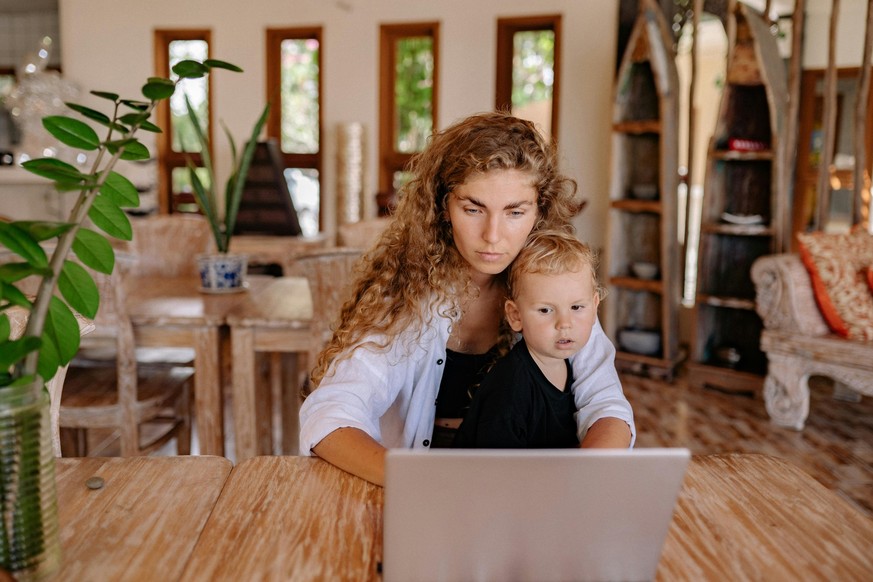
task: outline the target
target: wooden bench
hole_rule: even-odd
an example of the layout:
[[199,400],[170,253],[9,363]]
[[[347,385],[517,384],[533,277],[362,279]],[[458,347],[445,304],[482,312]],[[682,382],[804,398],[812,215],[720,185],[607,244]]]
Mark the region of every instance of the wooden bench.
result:
[[761,348],[768,356],[768,371],[764,387],[765,407],[772,421],[779,425],[801,430],[809,413],[809,378],[814,375],[826,376],[836,381],[835,394],[854,395],[854,393],[873,396],[873,342],[853,341],[831,333],[815,301],[809,275],[798,255],[786,253],[761,257],[753,264],[751,273],[756,289],[756,309],[764,324],[761,340]]

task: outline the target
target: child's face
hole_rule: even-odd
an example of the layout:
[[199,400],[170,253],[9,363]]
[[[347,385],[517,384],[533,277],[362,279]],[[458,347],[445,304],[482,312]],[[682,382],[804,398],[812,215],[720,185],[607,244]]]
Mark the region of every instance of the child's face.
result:
[[524,274],[519,281],[515,300],[506,301],[507,320],[514,331],[522,333],[529,350],[535,359],[542,363],[549,359],[566,359],[579,350],[587,343],[595,321],[599,301],[590,267],[586,265],[579,271],[552,275],[540,274]]

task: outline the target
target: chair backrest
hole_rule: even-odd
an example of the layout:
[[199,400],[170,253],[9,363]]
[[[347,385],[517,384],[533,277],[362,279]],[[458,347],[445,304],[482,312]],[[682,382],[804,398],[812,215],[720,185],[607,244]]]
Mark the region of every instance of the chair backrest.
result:
[[333,248],[302,254],[292,262],[290,275],[306,277],[309,283],[313,307],[312,331],[318,340],[312,350],[313,354],[320,350],[321,345],[329,339],[333,324],[338,317],[341,306],[347,298],[355,275],[355,267],[362,254],[361,249],[341,248]]
[[391,218],[385,217],[367,219],[352,223],[339,224],[337,233],[338,237],[337,244],[341,247],[368,249],[375,244],[387,226],[391,222]]
[[171,214],[167,215],[153,215],[141,218],[132,218],[133,240],[126,246],[137,259],[135,271],[138,276],[146,276],[152,274],[159,274],[170,277],[196,275],[197,271],[195,258],[197,254],[214,251],[214,245],[210,228],[206,219],[200,215]]

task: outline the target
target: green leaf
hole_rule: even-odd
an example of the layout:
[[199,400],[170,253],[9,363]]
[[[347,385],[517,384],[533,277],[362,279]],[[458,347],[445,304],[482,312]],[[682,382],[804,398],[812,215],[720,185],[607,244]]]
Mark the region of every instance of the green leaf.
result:
[[54,188],[59,192],[80,191],[93,189],[96,185],[96,183],[93,176],[88,176],[87,181],[75,182],[63,180],[54,182]]
[[162,129],[158,126],[148,121],[144,121],[140,124],[139,128],[143,130],[148,131],[155,133],[163,133]]
[[169,79],[157,78],[150,78],[146,84],[144,84],[141,90],[142,94],[151,101],[157,101],[169,98],[175,91],[175,83]]
[[19,306],[29,310],[32,306],[31,302],[18,288],[13,285],[4,284],[0,289],[0,298],[4,299],[13,305]]
[[11,334],[11,324],[6,314],[0,313],[0,342],[4,342],[8,341]]
[[124,212],[115,204],[108,197],[100,195],[95,200],[88,213],[89,218],[93,221],[95,225],[111,236],[128,241],[132,239],[132,229],[129,220]]
[[35,337],[27,336],[15,340],[0,342],[0,370],[5,370],[26,357],[30,353],[40,348],[41,340]]
[[82,227],[77,232],[72,245],[73,250],[81,262],[98,272],[102,273],[109,274],[113,271],[115,260],[115,256],[114,251],[111,245],[104,236],[92,230]]
[[39,158],[27,161],[21,164],[23,168],[30,172],[53,180],[65,182],[83,182],[89,177],[82,173],[72,165],[54,158]]
[[100,190],[100,195],[105,195],[112,199],[119,207],[137,207],[139,204],[139,196],[136,188],[131,181],[119,173],[112,171],[106,178],[103,185]]
[[61,223],[42,221],[16,221],[16,225],[25,230],[37,241],[42,241],[51,239],[59,236],[65,232],[69,231],[74,225],[71,223]]
[[84,122],[64,116],[47,116],[42,119],[42,124],[48,132],[61,142],[71,147],[88,151],[92,151],[100,148],[100,140],[93,128]]
[[[13,263],[7,263],[0,266],[0,281],[7,283],[14,283],[26,277],[33,275],[43,276],[51,273],[50,268],[40,269],[28,263],[18,262]],[[0,290],[0,297],[3,296],[2,290]]]
[[172,67],[172,72],[179,76],[181,78],[201,78],[209,72],[209,67],[199,62],[191,60],[182,60]]
[[137,113],[129,113],[124,115],[119,118],[119,121],[129,126],[134,126],[148,119],[149,115],[147,112],[141,112]]
[[[40,338],[42,342],[39,349],[39,355],[37,365],[37,372],[46,382],[53,377],[61,366],[61,359],[58,350],[58,346],[51,341],[51,336],[47,335],[47,330]],[[49,329],[48,318],[44,329]]]
[[101,125],[122,133],[127,133],[128,129],[124,126],[118,123],[113,122],[108,116],[98,111],[76,104],[67,102],[66,105],[86,117],[93,120]]
[[103,113],[82,105],[69,102],[65,102],[67,106],[85,117],[93,120],[105,125],[109,125],[111,121],[109,117]]
[[143,111],[148,110],[150,103],[136,100],[124,99],[119,102],[126,106],[136,110]]
[[259,118],[255,124],[243,152],[238,166],[228,181],[225,197],[226,204],[225,213],[225,233],[228,233],[223,252],[227,252],[227,246],[229,246],[229,238],[235,227],[236,218],[244,189],[244,186],[260,133],[267,120],[270,109],[269,102],[264,108]]
[[[52,343],[57,349],[57,353],[61,366],[69,363],[75,355],[78,350],[80,342],[80,335],[78,323],[71,309],[62,301],[57,296],[51,298],[47,314],[45,327],[43,333],[43,350],[46,343]],[[49,376],[42,376],[48,380],[54,373]]]
[[206,59],[203,64],[210,68],[215,68],[229,70],[235,72],[243,72],[243,69],[233,64],[224,61],[213,59]]
[[94,91],[90,91],[91,94],[101,98],[107,99],[111,101],[118,101],[119,95],[115,93],[100,91]]
[[64,298],[71,307],[84,316],[90,319],[95,318],[99,305],[99,292],[96,284],[90,274],[80,265],[71,261],[65,261],[58,280],[58,288]]
[[38,267],[46,267],[48,263],[47,255],[34,237],[24,229],[20,228],[16,223],[10,223],[0,222],[0,243],[14,253],[20,256],[30,263]]
[[122,160],[149,160],[151,156],[148,150],[144,145],[132,138],[105,143],[107,148],[113,154],[123,147],[124,150],[120,157]]

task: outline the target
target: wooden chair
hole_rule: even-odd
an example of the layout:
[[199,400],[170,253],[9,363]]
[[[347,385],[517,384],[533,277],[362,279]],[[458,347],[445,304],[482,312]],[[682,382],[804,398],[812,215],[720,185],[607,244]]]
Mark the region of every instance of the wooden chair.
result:
[[332,326],[336,320],[343,302],[347,299],[349,288],[353,280],[355,267],[362,254],[362,250],[358,248],[338,247],[304,254],[297,257],[291,266],[289,275],[305,277],[308,281],[312,297],[313,317],[310,329],[312,336],[309,352],[308,366],[312,367],[318,354],[330,338],[332,333]]
[[[85,456],[90,453],[101,454],[101,448],[106,441],[94,447],[95,438],[88,439],[88,430],[109,429],[101,432],[112,440],[119,435],[121,456],[133,456],[147,454],[159,448],[172,438],[177,438],[177,454],[189,454],[191,441],[190,386],[194,368],[184,366],[152,365],[138,363],[136,354],[133,329],[126,312],[125,301],[124,268],[117,268],[113,275],[93,274],[100,290],[101,307],[95,319],[96,328],[111,328],[115,343],[115,358],[110,361],[88,361],[84,364],[74,361],[67,371],[60,403],[59,420],[62,453],[66,456]],[[145,425],[154,426],[154,432],[143,435]]]
[[358,222],[341,224],[338,226],[337,239],[337,244],[341,247],[347,247],[367,250],[374,245],[390,222],[392,218],[384,217],[362,220]]
[[[133,240],[115,243],[118,261],[123,257],[132,263],[127,271],[138,276],[145,276],[158,274],[171,277],[197,276],[196,254],[213,250],[212,235],[207,221],[200,215],[171,214],[132,218]],[[116,339],[113,319],[107,316],[100,327],[83,342],[75,361],[81,365],[87,365],[89,361],[105,363],[116,360]],[[173,348],[137,347],[136,352],[137,361],[141,363],[171,365],[192,365],[194,354],[193,349]],[[111,311],[114,307],[107,304],[106,309]]]
[[195,258],[197,254],[214,251],[214,243],[209,225],[205,218],[199,215],[187,214],[170,214],[166,215],[155,215],[139,218],[132,218],[133,240],[127,244],[130,253],[138,260],[135,269],[138,276],[157,274],[171,277],[195,276],[197,271]]

